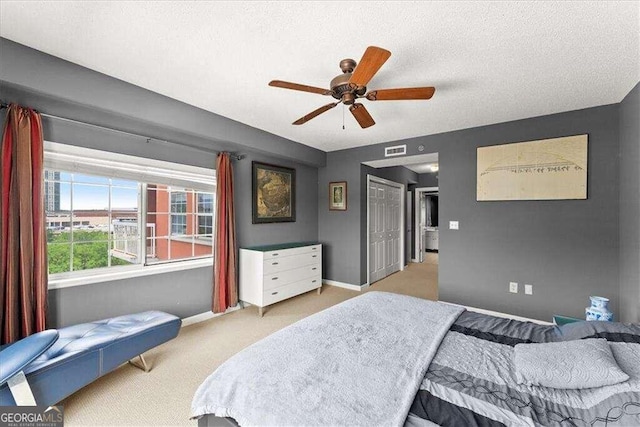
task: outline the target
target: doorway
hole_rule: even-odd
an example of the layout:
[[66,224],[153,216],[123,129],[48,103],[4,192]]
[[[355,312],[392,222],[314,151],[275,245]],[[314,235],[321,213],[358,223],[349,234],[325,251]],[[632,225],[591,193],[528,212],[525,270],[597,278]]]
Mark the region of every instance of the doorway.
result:
[[405,203],[405,185],[370,175],[367,175],[367,198],[368,202],[367,215],[367,282],[371,284],[398,271],[404,270],[404,215],[403,210]]
[[439,187],[423,187],[414,189],[415,216],[414,221],[414,251],[415,255],[414,262],[423,263],[425,258],[426,250],[439,251],[438,216],[438,201]]

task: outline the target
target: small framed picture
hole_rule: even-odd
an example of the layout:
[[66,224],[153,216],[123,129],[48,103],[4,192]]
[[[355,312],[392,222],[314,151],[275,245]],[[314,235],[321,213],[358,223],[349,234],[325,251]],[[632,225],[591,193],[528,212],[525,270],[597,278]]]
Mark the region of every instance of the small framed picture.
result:
[[341,182],[329,182],[329,210],[347,211],[347,184],[346,180]]

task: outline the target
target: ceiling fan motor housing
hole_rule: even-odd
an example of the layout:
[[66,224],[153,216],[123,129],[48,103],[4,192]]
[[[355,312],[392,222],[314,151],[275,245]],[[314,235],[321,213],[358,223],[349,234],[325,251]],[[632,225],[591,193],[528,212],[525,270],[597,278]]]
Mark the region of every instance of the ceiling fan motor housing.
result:
[[343,74],[337,76],[330,82],[330,87],[334,98],[342,100],[343,103],[349,105],[353,104],[358,96],[363,96],[366,92],[366,87],[357,87],[354,85],[349,83],[352,73],[358,63],[352,59],[347,58],[342,60],[339,65],[343,73]]

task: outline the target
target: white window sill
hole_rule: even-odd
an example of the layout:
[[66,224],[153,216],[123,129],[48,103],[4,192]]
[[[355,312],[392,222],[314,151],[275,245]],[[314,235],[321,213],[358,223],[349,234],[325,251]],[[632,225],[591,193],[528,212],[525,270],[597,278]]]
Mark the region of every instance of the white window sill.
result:
[[185,237],[175,236],[176,235],[169,237],[169,240],[174,241],[191,244],[200,245],[213,246],[212,239],[213,238],[201,238],[195,237],[197,238],[193,239],[189,237]]
[[205,267],[213,267],[213,258],[204,258],[202,259],[192,260],[145,266],[140,265],[130,268],[117,269],[117,271],[112,271],[96,273],[88,273],[72,277],[57,277],[49,278],[48,285],[48,289],[59,289],[120,280],[153,275]]

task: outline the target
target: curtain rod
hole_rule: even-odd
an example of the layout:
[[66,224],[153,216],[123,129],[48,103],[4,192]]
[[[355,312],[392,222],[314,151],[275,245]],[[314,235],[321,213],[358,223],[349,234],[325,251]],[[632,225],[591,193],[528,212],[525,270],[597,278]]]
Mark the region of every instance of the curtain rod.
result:
[[[48,114],[33,110],[41,114],[41,116],[65,121],[99,129],[122,134],[125,135],[145,139],[148,144],[151,141],[179,146],[203,152],[211,153],[212,152],[204,148],[189,144],[173,142],[174,141],[163,140],[134,133],[119,130],[84,122]],[[229,153],[230,157],[235,160],[241,160],[246,157],[243,154]],[[0,109],[10,107],[7,103],[0,101]]]

